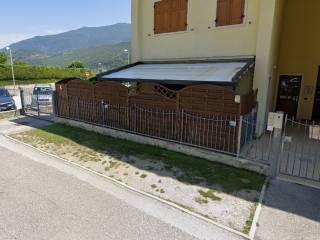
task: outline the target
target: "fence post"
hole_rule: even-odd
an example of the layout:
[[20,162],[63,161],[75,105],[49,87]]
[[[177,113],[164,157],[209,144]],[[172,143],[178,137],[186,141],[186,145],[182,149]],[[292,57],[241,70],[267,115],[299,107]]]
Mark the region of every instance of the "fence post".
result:
[[39,88],[37,88],[37,107],[38,117],[40,117],[40,111],[39,98]]
[[181,115],[180,120],[180,132],[179,130],[180,134],[180,143],[184,142],[183,141],[183,133],[184,129],[182,128],[184,128],[183,123],[184,114],[184,110],[182,109],[180,113],[180,117]]
[[21,87],[20,89],[20,94],[21,108],[21,114],[24,115],[26,114],[25,107],[24,95],[24,91]]
[[243,116],[241,115],[239,119],[238,135],[237,146],[237,159],[238,161],[240,157],[241,147],[242,131],[243,121]]
[[283,139],[285,138],[287,121],[287,113],[285,116],[284,124],[283,122],[282,128],[274,128],[273,132],[272,151],[272,152],[274,156],[271,158],[270,173],[271,178],[276,178],[278,174],[279,166],[283,145]]
[[59,115],[57,114],[58,110],[57,101],[56,91],[53,91],[52,94],[52,109],[53,107],[52,112],[54,116],[55,116]]
[[77,107],[77,119],[80,120],[80,116],[79,107],[79,98],[77,95],[76,99],[77,97],[77,103],[76,101]]

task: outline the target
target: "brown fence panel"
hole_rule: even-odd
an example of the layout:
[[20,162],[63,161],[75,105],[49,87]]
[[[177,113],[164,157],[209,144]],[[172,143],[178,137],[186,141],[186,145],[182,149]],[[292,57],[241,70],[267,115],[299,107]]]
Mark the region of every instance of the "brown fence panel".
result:
[[217,150],[217,151],[229,153],[236,153],[237,149],[238,135],[238,128],[237,128],[239,120],[237,116],[221,116],[207,115],[195,113],[191,113],[181,112],[180,129],[181,129],[180,142],[189,144]]
[[120,83],[111,81],[100,82],[95,85],[81,80],[71,80],[65,83],[57,84],[57,103],[59,116],[129,131],[153,137],[172,140],[191,145],[204,147],[227,153],[236,153],[238,148],[239,121],[240,115],[249,112],[256,102],[256,94],[252,93],[240,97],[240,103],[235,102],[236,93],[230,88],[210,85],[200,85],[187,87],[179,91],[173,91],[160,84],[150,83],[138,84],[135,92],[129,93],[129,89]]
[[198,85],[184,88],[179,93],[178,99],[179,109],[184,113],[178,124],[182,131],[181,141],[189,144],[196,145],[208,148],[212,148],[224,152],[235,153],[237,148],[238,124],[237,119],[239,118],[240,104],[235,102],[235,93],[231,88],[211,85]]
[[121,104],[123,105],[127,104],[128,98],[128,88],[122,84],[118,82],[108,81],[103,81],[105,82],[100,82],[95,85],[94,87],[94,91],[95,99],[100,101],[102,100],[109,103],[113,105],[117,104]]
[[81,80],[72,80],[67,83],[68,98],[69,104],[69,114],[71,118],[79,119],[86,122],[95,122],[96,117],[97,113],[95,105],[93,101],[94,99],[94,88],[93,84],[87,81]]
[[162,84],[149,83],[138,84],[136,94],[129,96],[130,115],[129,118],[131,122],[130,129],[138,132],[144,134],[148,133],[156,137],[163,138],[167,138],[175,141],[177,137],[173,127],[176,127],[177,118],[176,114],[177,108],[177,101],[176,103],[177,92],[169,89],[164,86],[160,85]]
[[56,112],[59,116],[64,117],[69,117],[69,109],[68,102],[66,101],[68,96],[67,85],[68,84],[62,83],[57,83],[56,86],[56,100],[55,98],[56,104]]
[[94,99],[94,85],[88,81],[80,80],[72,80],[67,83],[68,91],[68,96],[75,96],[80,98],[81,99]]
[[246,95],[241,96],[240,113],[240,115],[244,115],[250,112],[254,107],[257,101],[257,93],[252,91],[252,92]]
[[211,114],[227,116],[235,115],[239,115],[239,111],[240,105],[237,103],[235,103],[235,92],[231,89],[227,87],[223,87],[210,85],[199,85],[187,87],[179,91],[179,108],[187,112],[190,112],[206,114]]
[[138,105],[144,107],[155,109],[165,110],[167,111],[176,110],[176,100],[177,92],[169,89],[164,86],[160,84],[146,83],[142,83],[144,84],[139,84],[137,87],[137,93],[133,95],[129,96],[129,103],[134,105]]
[[168,111],[157,109],[147,108],[137,105],[129,105],[129,116],[130,122],[129,127],[130,131],[136,132],[145,135],[161,138],[173,140],[177,140],[178,131],[176,127],[178,116],[176,111]]
[[106,125],[110,127],[122,129],[128,129],[128,114],[127,110],[128,96],[128,88],[122,84],[118,82],[108,81],[103,81],[105,82],[100,82],[96,84],[94,88],[94,92],[95,100],[100,103],[100,105],[97,110],[99,112],[97,121]]

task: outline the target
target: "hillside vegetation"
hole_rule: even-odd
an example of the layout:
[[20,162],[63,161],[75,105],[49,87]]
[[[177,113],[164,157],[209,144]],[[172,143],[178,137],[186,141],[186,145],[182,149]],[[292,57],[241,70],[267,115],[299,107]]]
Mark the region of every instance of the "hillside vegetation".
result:
[[[116,68],[126,64],[128,55],[124,51],[124,49],[130,49],[131,33],[131,24],[119,23],[110,26],[94,27],[85,27],[55,35],[39,36],[21,41],[10,45],[15,61],[27,62],[29,64],[39,66],[66,67],[72,62],[78,61],[82,63],[84,67],[96,71],[104,71]],[[17,78],[22,79],[37,79],[50,77],[59,78],[72,75],[78,77],[78,71],[70,73],[72,70],[52,68],[24,68],[19,66],[17,70]],[[8,78],[8,72],[4,67],[1,73],[0,79],[4,79]],[[7,53],[3,48],[0,52]]]
[[127,64],[127,54],[122,50],[131,48],[129,42],[124,43],[120,43],[113,45],[105,45],[97,47],[87,48],[80,49],[64,53],[52,55],[45,53],[25,51],[18,51],[15,58],[26,61],[34,65],[43,65],[63,67],[69,64],[70,62],[78,60],[81,61],[86,68],[97,69],[100,62],[104,69],[112,69]]
[[124,23],[119,23],[114,25],[99,27],[84,27],[79,29],[66,32],[60,34],[43,36],[39,36],[12,44],[10,47],[13,49],[14,53],[21,50],[26,51],[33,51],[45,53],[49,54],[49,55],[62,53],[72,51],[78,49],[84,48],[88,48],[100,46],[107,44],[111,45],[116,44],[122,42],[129,42],[131,38],[131,25]]
[[[85,77],[85,69],[67,68],[47,67],[41,66],[21,65],[17,65],[14,69],[15,73],[15,77],[17,81],[28,81],[28,83],[31,81],[37,82],[37,80],[42,80],[40,81],[49,80],[56,81],[64,78],[68,78],[72,77],[83,78]],[[11,65],[0,65],[0,82],[6,82],[12,80]]]

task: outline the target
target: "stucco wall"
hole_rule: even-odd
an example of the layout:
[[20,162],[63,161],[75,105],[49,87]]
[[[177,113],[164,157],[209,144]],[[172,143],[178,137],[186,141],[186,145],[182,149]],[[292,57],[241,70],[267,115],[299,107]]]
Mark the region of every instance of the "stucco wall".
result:
[[276,78],[277,60],[280,37],[280,33],[282,25],[283,8],[285,0],[261,0],[258,31],[256,55],[256,63],[254,79],[254,89],[258,89],[258,100],[259,104],[258,109],[258,114],[259,126],[258,131],[261,132],[267,119],[268,112],[271,110],[270,105],[272,98],[272,83]]
[[189,0],[188,23],[188,30],[184,32],[154,35],[153,31],[154,25],[154,9],[153,11],[154,0],[133,0],[132,9],[132,19],[134,35],[132,41],[133,61],[148,60],[187,58],[196,58],[228,56],[255,55],[256,50],[257,28],[259,19],[258,18],[260,7],[260,0],[247,0],[245,23],[241,25],[224,27],[215,27],[216,10],[217,0]]
[[[320,13],[319,15],[320,4],[320,0],[310,0],[306,1],[296,0],[286,0],[283,23],[283,28],[281,38],[278,67],[278,78],[280,74],[303,74],[303,79],[300,96],[300,100],[298,110],[298,118],[307,119],[312,119],[313,104],[319,65],[320,65],[320,33],[319,29],[320,23]],[[313,90],[310,94],[304,88],[312,85]],[[276,98],[277,93],[278,79],[274,93],[274,98]]]
[[256,59],[253,88],[258,90],[258,96],[259,108],[258,117],[262,127],[266,120],[268,111],[271,110],[273,96],[271,83],[276,81],[277,77],[277,62],[278,56],[279,38],[282,22],[282,13],[283,5],[286,0],[247,0],[246,4],[245,23],[237,26],[219,27],[215,27],[216,10],[217,0],[189,0],[189,10],[188,31],[180,33],[173,33],[157,35],[153,35],[153,23],[154,25],[153,6],[155,0],[132,0],[132,26],[133,30],[132,47],[133,54],[132,59],[133,62],[140,61],[169,59],[219,57],[255,55]]

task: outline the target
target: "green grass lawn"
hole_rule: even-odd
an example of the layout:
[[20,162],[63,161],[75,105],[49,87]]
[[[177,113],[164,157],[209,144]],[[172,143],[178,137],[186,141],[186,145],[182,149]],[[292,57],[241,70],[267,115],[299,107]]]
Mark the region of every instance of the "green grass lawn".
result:
[[131,155],[143,159],[152,159],[161,161],[170,168],[178,168],[184,172],[183,176],[177,179],[181,181],[190,184],[196,184],[202,181],[198,179],[203,177],[209,185],[218,185],[222,187],[224,192],[230,193],[239,191],[243,189],[255,190],[260,192],[265,180],[265,176],[252,172],[235,168],[221,164],[212,162],[199,158],[180,153],[149,145],[146,145],[111,137],[61,124],[53,124],[53,125],[25,133],[23,133],[38,138],[48,143],[53,143],[57,145],[75,144],[79,144],[98,152],[107,152],[113,156],[118,157]]

